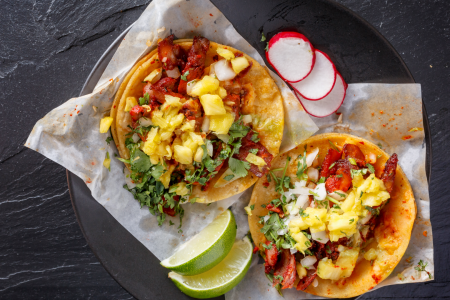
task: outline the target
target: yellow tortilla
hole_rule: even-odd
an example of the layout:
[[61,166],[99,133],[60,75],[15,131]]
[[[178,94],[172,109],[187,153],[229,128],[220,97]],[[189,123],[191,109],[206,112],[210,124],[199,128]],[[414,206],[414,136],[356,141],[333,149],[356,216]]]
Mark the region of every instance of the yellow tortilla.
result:
[[[317,287],[309,286],[304,292],[324,297],[345,298],[358,296],[370,290],[391,274],[393,270],[400,261],[408,246],[417,210],[413,192],[409,182],[401,167],[397,166],[394,188],[389,201],[383,208],[379,217],[379,223],[374,231],[375,238],[363,250],[368,251],[371,247],[377,250],[378,256],[372,265],[363,256],[362,250],[351,277],[333,282],[316,277],[319,282]],[[317,147],[319,148],[319,160],[320,166],[330,146],[328,139],[342,148],[345,143],[358,145],[365,155],[371,153],[382,156],[373,164],[378,178],[383,171],[385,163],[389,159],[389,155],[374,144],[364,139],[346,134],[328,133],[314,136],[306,140],[294,149],[277,157],[272,164],[272,169],[284,167],[288,156],[295,158],[303,154],[305,145],[307,145],[308,152]],[[280,196],[275,192],[273,180],[266,189],[262,184],[267,184],[267,180],[264,176],[255,185],[249,205],[255,205],[252,215],[248,217],[251,235],[255,243],[260,249],[265,249],[261,246],[266,240],[265,235],[259,231],[262,225],[258,223],[259,217],[266,215],[268,211],[261,206]],[[293,158],[287,170],[287,174],[294,181],[298,180],[296,176],[297,166]]]
[[[260,141],[274,157],[279,153],[279,148],[281,143],[284,125],[284,111],[281,94],[275,82],[270,76],[267,70],[255,60],[243,53],[245,58],[253,64],[250,70],[240,78],[242,86],[251,86],[254,93],[249,93],[241,108],[242,114],[251,114],[253,119],[253,129],[259,133]],[[116,108],[112,130],[121,158],[129,159],[129,152],[125,145],[126,136],[130,131],[127,126],[131,124],[131,118],[129,113],[124,111],[127,97],[141,97],[144,85],[143,80],[153,70],[162,66],[158,59],[158,54],[157,49],[137,63],[127,76],[128,81],[124,80],[114,101]],[[222,168],[221,172],[212,179],[208,190],[204,192],[197,185],[193,191],[191,197],[200,197],[196,202],[210,203],[230,197],[247,189],[256,182],[258,178],[251,171],[246,177],[237,179],[222,187],[214,188],[215,183],[227,168]],[[213,58],[217,53],[218,48],[225,48],[237,54],[242,52],[230,47],[211,42],[206,58],[205,68],[214,62]],[[192,40],[182,39],[173,42],[180,45],[184,50],[188,51],[192,45]]]

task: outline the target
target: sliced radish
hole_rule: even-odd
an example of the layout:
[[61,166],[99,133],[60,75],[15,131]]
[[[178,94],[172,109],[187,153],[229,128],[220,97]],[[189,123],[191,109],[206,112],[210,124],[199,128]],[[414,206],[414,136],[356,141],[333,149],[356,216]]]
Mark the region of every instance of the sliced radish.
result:
[[296,91],[295,93],[298,99],[301,103],[306,112],[313,116],[318,117],[325,117],[337,111],[342,104],[344,100],[346,93],[347,85],[344,81],[341,75],[337,73],[336,81],[332,91],[328,95],[322,99],[317,101],[313,101],[307,100],[302,97]]
[[315,55],[313,46],[305,36],[296,32],[280,32],[270,39],[268,46],[268,50],[266,53],[266,57],[268,61],[285,81],[292,82],[297,82],[307,77],[312,70],[315,62]]
[[334,86],[336,79],[336,69],[333,63],[330,58],[326,54],[321,51],[316,49],[315,52],[315,56],[316,58],[314,66],[310,74],[304,79],[300,81],[295,83],[291,83],[291,86],[304,98],[308,100],[319,100],[327,96],[332,90]]

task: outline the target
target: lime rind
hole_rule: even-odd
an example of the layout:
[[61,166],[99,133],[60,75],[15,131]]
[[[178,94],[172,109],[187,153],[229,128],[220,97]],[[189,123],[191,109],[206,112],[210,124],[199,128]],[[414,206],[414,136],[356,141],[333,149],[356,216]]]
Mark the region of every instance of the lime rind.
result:
[[[181,275],[191,276],[203,273],[211,269],[223,260],[230,251],[233,246],[236,236],[236,224],[234,216],[230,210],[226,210],[204,229],[181,247],[177,252],[170,257],[162,261],[161,265]],[[220,229],[221,224],[226,224],[226,226]],[[205,249],[197,249],[202,247]]]
[[[233,288],[243,279],[251,265],[252,257],[252,246],[247,236],[244,240],[235,242],[228,256],[216,266],[205,273],[193,276],[185,276],[172,272],[169,273],[169,277],[180,290],[187,295],[194,298],[203,299],[217,297],[224,294]],[[215,286],[202,287],[206,283],[216,280],[214,281],[223,280],[224,282],[219,283]],[[232,269],[230,274],[226,271]]]

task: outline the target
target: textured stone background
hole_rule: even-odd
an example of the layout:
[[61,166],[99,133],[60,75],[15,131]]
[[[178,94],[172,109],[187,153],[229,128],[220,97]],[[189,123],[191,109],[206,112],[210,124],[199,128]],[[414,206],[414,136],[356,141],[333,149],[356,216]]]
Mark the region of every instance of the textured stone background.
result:
[[[150,1],[146,0],[110,1],[79,0],[0,0],[0,146],[0,299],[84,299],[88,298],[123,299],[133,298],[106,272],[89,248],[78,226],[71,204],[67,187],[65,169],[40,155],[22,146],[36,121],[62,101],[78,95],[84,82],[97,60],[118,35],[137,18]],[[448,229],[450,210],[448,203],[450,173],[446,169],[450,166],[449,117],[450,72],[448,67],[450,52],[450,0],[395,1],[391,0],[339,0],[338,2],[358,13],[381,32],[400,54],[417,82],[422,84],[423,95],[431,125],[433,145],[433,167],[430,187],[432,203],[431,211],[434,234],[436,268],[435,281],[430,283],[396,286],[367,294],[364,298],[450,298],[450,255],[448,249],[450,238]],[[218,7],[227,6],[226,1],[213,1]],[[225,14],[233,22],[236,16]]]

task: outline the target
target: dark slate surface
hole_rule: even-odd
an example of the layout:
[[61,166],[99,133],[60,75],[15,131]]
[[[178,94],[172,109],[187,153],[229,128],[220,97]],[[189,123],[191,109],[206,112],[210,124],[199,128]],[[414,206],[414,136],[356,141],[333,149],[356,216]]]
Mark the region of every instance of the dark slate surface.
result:
[[[30,1],[0,0],[0,142],[0,299],[7,299],[100,299],[127,299],[132,298],[103,268],[89,248],[78,226],[70,201],[64,168],[22,146],[36,121],[65,100],[77,96],[87,76],[98,59],[114,39],[138,17],[149,1],[145,0],[117,1],[113,3],[92,0]],[[446,0],[397,1],[339,0],[338,2],[355,11],[380,31],[401,55],[417,82],[421,83],[423,95],[430,121],[433,144],[433,163],[430,191],[432,202],[431,212],[434,234],[436,268],[435,281],[425,284],[410,284],[383,289],[364,295],[363,299],[414,298],[450,298],[450,267],[448,218],[450,209],[446,201],[450,192],[448,183],[450,155],[448,138],[450,126],[449,116],[450,72],[448,67],[450,54],[450,2]],[[214,1],[221,8],[230,10],[226,1]],[[236,15],[226,15],[232,22]]]

